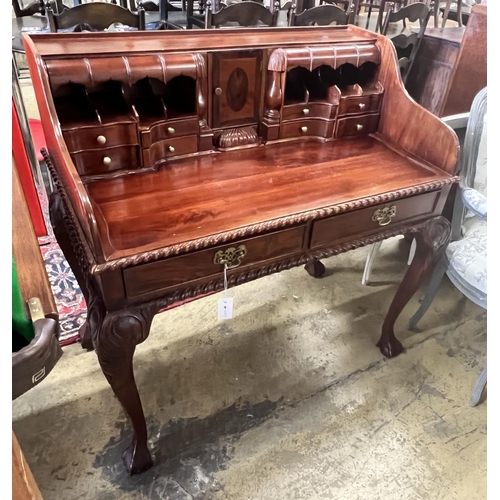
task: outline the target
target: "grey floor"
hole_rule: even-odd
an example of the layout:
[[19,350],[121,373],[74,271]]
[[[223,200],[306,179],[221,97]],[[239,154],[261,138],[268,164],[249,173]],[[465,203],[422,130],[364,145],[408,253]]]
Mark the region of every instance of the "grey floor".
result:
[[[319,280],[313,279],[300,267],[234,288],[235,318],[224,322],[216,321],[217,294],[156,316],[149,339],[137,349],[135,371],[146,414],[155,467],[141,476],[128,477],[121,463],[121,454],[131,438],[129,423],[100,370],[95,353],[83,351],[79,345],[68,346],[56,368],[44,382],[13,402],[13,428],[45,500],[95,499],[100,500],[296,500],[482,500],[486,498],[486,400],[473,409],[468,405],[472,388],[486,361],[486,312],[466,299],[445,279],[432,306],[413,333],[407,329],[408,319],[418,307],[423,290],[417,293],[396,323],[396,332],[406,349],[399,357],[387,361],[375,346],[385,313],[407,266],[408,245],[396,238],[383,243],[370,286],[360,285],[367,247],[325,260],[327,276]],[[29,117],[37,118],[38,112],[29,80],[23,79],[22,88]]]
[[406,349],[399,357],[387,361],[375,346],[385,313],[407,264],[408,245],[397,238],[384,243],[369,287],[360,284],[367,247],[325,260],[328,275],[319,281],[308,276],[301,267],[234,288],[235,318],[222,323],[216,320],[217,294],[156,316],[149,339],[138,347],[135,365],[156,464],[154,468],[140,476],[128,477],[121,463],[121,455],[131,436],[128,421],[101,373],[94,352],[85,352],[77,345],[66,347],[58,365],[45,381],[13,403],[13,426],[45,500],[192,499],[260,500],[323,499],[353,500],[486,499],[486,401],[477,407],[469,407],[470,390],[486,361],[486,312],[466,299],[446,279],[432,306],[414,333],[406,326],[423,293],[419,291],[403,313],[395,329]]

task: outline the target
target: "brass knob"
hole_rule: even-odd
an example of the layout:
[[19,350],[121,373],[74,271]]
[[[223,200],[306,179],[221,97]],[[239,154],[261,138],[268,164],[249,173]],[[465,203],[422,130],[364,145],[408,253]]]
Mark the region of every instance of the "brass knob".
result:
[[309,109],[305,108],[304,110],[303,108],[303,113],[304,115],[308,115],[309,113]]
[[167,131],[168,131],[169,134],[173,134],[175,133],[175,129],[172,127],[168,127]]
[[109,157],[104,157],[103,160],[103,164],[107,166],[109,166],[111,163],[111,158]]
[[173,146],[169,146],[169,148],[168,148],[171,153],[175,152],[175,148]]
[[303,126],[302,128],[301,126],[301,130],[304,134],[305,133],[308,131],[308,127],[307,126]]
[[359,103],[359,108],[361,109],[365,108],[366,104],[364,103]]
[[218,86],[215,90],[215,94],[219,96],[222,94],[222,89],[219,87]]
[[356,126],[357,131],[359,131],[363,130],[363,126],[364,125],[358,124]]
[[98,144],[103,145],[107,142],[105,141],[107,141],[105,136],[101,135],[100,134],[97,138],[97,140]]

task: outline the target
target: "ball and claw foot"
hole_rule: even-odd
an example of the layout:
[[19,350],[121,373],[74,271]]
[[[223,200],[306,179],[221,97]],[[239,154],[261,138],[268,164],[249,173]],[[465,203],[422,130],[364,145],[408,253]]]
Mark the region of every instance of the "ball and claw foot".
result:
[[401,343],[397,338],[393,337],[392,339],[380,339],[376,345],[380,350],[383,355],[388,358],[392,358],[397,356],[402,353],[404,349]]
[[147,446],[138,447],[136,441],[134,440],[123,454],[123,461],[126,468],[130,475],[140,474],[151,468],[154,464]]
[[307,263],[304,268],[308,273],[311,276],[315,278],[320,278],[324,276],[326,270],[324,265],[318,260],[314,260]]

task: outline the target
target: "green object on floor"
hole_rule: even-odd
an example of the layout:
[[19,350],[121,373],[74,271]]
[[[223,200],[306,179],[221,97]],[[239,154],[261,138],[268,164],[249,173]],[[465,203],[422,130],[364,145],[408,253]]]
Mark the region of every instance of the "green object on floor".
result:
[[26,312],[20,289],[16,267],[14,259],[12,259],[12,352],[16,352],[30,343],[34,337],[34,330],[32,321],[26,317]]

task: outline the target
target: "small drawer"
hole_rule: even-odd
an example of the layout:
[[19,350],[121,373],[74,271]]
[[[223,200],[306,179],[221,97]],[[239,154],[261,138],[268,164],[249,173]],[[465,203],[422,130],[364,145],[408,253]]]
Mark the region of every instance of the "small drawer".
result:
[[133,170],[140,167],[139,152],[138,146],[119,146],[121,147],[108,148],[100,150],[84,151],[76,153],[72,153],[71,156],[79,174],[82,175],[93,175],[102,174],[118,170]]
[[117,124],[113,125],[88,128],[84,127],[78,129],[63,131],[63,135],[70,153],[75,153],[80,151],[106,148],[123,145],[138,145],[139,143],[137,127],[135,123]]
[[332,112],[335,113],[335,105],[320,103],[311,103],[307,104],[296,104],[283,106],[282,111],[282,119],[287,120],[301,118],[323,118],[328,119],[332,117]]
[[156,124],[149,130],[141,132],[142,147],[149,148],[153,144],[159,141],[176,137],[189,135],[198,134],[199,122],[197,117],[192,119],[176,120],[170,120],[166,122]]
[[378,128],[379,116],[378,114],[373,114],[371,115],[367,115],[338,119],[335,135],[336,138],[365,135],[367,134],[376,132]]
[[332,137],[334,121],[315,119],[311,119],[309,120],[299,120],[283,123],[280,125],[280,138],[306,137],[310,136],[321,137]]
[[313,226],[310,245],[312,249],[339,243],[354,236],[360,236],[378,232],[389,226],[397,225],[404,222],[426,218],[432,215],[436,209],[442,191],[434,191],[423,194],[387,203],[316,221]]
[[163,159],[170,157],[198,152],[198,141],[197,136],[187,136],[164,140],[155,143],[148,149],[143,149],[143,161],[144,167],[152,167],[157,162]]
[[381,99],[382,94],[371,94],[373,95],[357,96],[353,96],[341,98],[339,108],[339,116],[355,114],[377,113],[379,112]]
[[[221,258],[233,256],[233,260],[228,266],[236,266],[235,273],[241,268],[260,262],[300,252],[302,251],[305,226],[299,226],[277,232],[255,237],[184,255],[125,269],[123,274],[127,297],[135,297],[149,293],[171,288],[190,282],[216,275],[223,277],[224,264],[213,262],[218,255],[219,263]],[[229,273],[233,272],[230,268]]]

